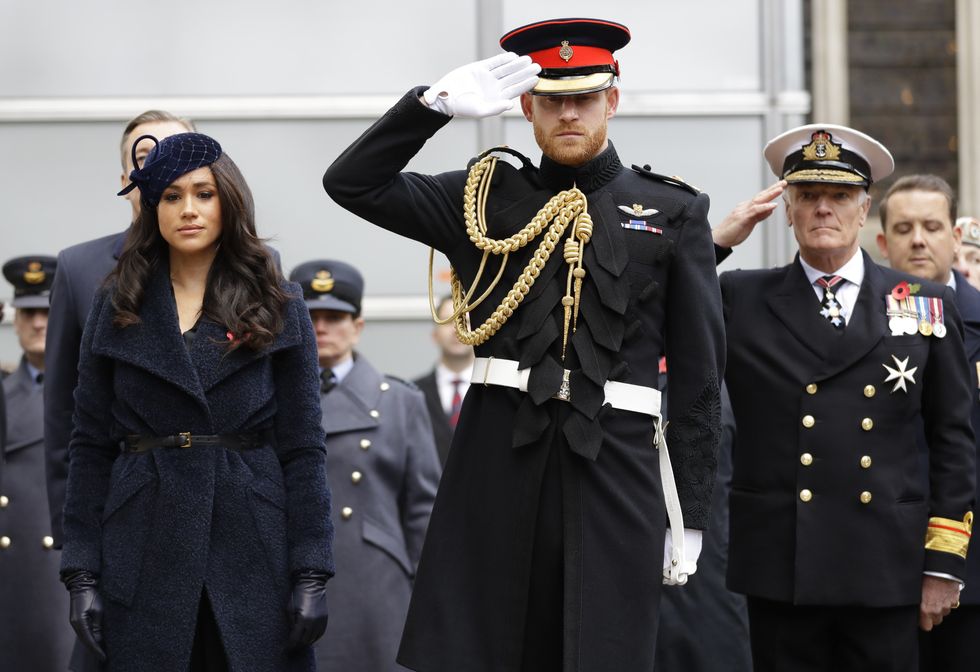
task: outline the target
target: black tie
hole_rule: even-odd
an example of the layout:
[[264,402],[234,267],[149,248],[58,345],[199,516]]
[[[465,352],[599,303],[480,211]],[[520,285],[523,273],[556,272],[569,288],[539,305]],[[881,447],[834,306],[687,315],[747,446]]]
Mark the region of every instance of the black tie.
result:
[[332,370],[333,369],[326,368],[321,373],[321,388],[320,386],[321,393],[325,394],[331,391],[337,385],[337,380]]

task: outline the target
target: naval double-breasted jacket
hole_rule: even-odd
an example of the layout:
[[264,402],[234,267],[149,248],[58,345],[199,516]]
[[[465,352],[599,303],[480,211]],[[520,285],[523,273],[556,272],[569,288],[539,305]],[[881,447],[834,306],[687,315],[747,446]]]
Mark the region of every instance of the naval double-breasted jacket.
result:
[[[529,374],[527,394],[508,388],[473,384],[467,392],[434,508],[398,660],[417,671],[510,671],[520,666],[539,495],[550,453],[559,461],[562,515],[563,542],[565,671],[644,670],[652,668],[666,519],[651,417],[604,406],[603,384],[610,379],[656,388],[659,356],[667,351],[672,365],[669,442],[687,527],[703,527],[707,519],[720,425],[719,379],[724,363],[724,337],[713,248],[706,219],[709,198],[684,186],[624,167],[612,145],[586,165],[573,169],[543,158],[539,169],[522,157],[521,167],[498,163],[486,207],[487,235],[500,240],[521,230],[551,197],[575,185],[586,194],[594,229],[583,255],[585,272],[577,325],[562,361],[563,305],[568,267],[558,249],[540,271],[528,295],[500,331],[476,349],[477,356],[516,360]],[[399,171],[450,118],[421,105],[413,89],[343,153],[326,172],[323,186],[335,201],[366,220],[444,252],[467,287],[475,276],[483,254],[468,239],[463,217],[464,170],[432,175]],[[499,285],[470,317],[479,325],[514,284],[538,244],[537,240],[510,255]],[[569,369],[570,402],[555,400],[565,369]],[[487,275],[495,276],[500,258],[491,258]]]
[[[964,356],[962,326],[950,289],[876,265],[864,252],[865,275],[849,322],[841,334],[819,312],[819,302],[798,260],[778,269],[722,273],[721,280],[728,339],[727,383],[736,420],[728,582],[732,590],[763,598],[806,605],[851,605],[882,607],[919,604],[924,570],[964,577],[965,558],[942,549],[926,550],[927,528],[932,517],[961,523],[974,504],[975,447],[970,421],[971,390]],[[945,311],[946,337],[891,334],[885,299],[901,281],[921,284],[920,297],[941,297]],[[923,423],[929,454],[927,475],[915,439]]]
[[[242,347],[229,352],[227,328],[202,317],[189,346],[180,331],[167,267],[155,269],[147,283],[137,325],[116,327],[109,289],[96,295],[82,338],[64,520],[63,571],[86,570],[97,574],[105,605],[104,634],[110,670],[187,670],[202,589],[207,591],[231,670],[313,670],[313,648],[286,653],[291,572],[308,569],[333,573],[332,539],[315,336],[297,284],[284,285],[292,297],[284,307],[284,326],[271,345],[258,351]],[[126,435],[167,436],[191,432],[191,446],[120,454],[120,442]],[[231,435],[271,432],[262,447],[238,450],[221,445],[193,445],[193,435]]]

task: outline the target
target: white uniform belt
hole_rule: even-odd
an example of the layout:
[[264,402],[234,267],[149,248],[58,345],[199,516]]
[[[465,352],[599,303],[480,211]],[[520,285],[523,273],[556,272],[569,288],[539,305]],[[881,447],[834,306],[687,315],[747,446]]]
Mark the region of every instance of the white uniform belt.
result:
[[[613,381],[608,381],[604,384],[605,402],[614,408],[649,415],[655,418],[660,418],[661,392],[654,388]],[[471,380],[472,384],[495,385],[514,388],[526,393],[530,369],[518,369],[518,362],[514,360],[478,357],[475,361]],[[559,392],[555,397],[567,401],[572,393],[566,389],[566,393]]]
[[[666,565],[663,570],[663,582],[672,585],[683,585],[696,570],[696,560],[687,560],[685,553],[684,530],[682,510],[678,495],[661,416],[661,395],[659,389],[611,381],[604,383],[605,401],[615,408],[652,416],[655,428],[654,442],[659,454],[659,465],[668,520],[671,543],[671,557],[666,559]],[[514,388],[526,393],[530,369],[518,369],[518,361],[503,359],[477,357],[474,363],[471,384],[495,385]],[[575,394],[568,384],[569,371],[565,370],[563,383],[555,398],[567,401]]]

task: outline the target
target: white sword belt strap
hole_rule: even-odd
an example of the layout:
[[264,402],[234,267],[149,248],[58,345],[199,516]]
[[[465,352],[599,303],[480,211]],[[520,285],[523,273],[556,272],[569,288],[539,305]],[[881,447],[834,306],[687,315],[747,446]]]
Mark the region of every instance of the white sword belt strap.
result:
[[[665,582],[683,584],[687,578],[687,565],[684,554],[684,532],[683,517],[662,423],[661,412],[661,392],[654,388],[607,380],[604,386],[605,402],[614,408],[649,415],[654,419],[654,444],[658,448],[661,477],[672,542],[672,556],[669,569],[665,569]],[[474,363],[471,384],[495,385],[517,389],[526,393],[530,369],[519,369],[517,360],[477,357]],[[572,392],[568,384],[569,371],[565,370],[562,386],[553,398],[569,402]]]

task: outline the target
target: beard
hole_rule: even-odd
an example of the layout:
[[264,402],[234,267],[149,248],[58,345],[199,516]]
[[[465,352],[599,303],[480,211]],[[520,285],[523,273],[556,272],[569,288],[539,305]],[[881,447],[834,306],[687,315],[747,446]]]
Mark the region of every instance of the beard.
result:
[[[547,157],[559,164],[573,167],[583,165],[595,157],[600,151],[607,138],[607,123],[604,118],[601,125],[593,129],[572,124],[557,126],[553,131],[549,132],[535,124],[533,129],[536,142]],[[582,134],[571,142],[558,137],[559,133],[574,131]]]

